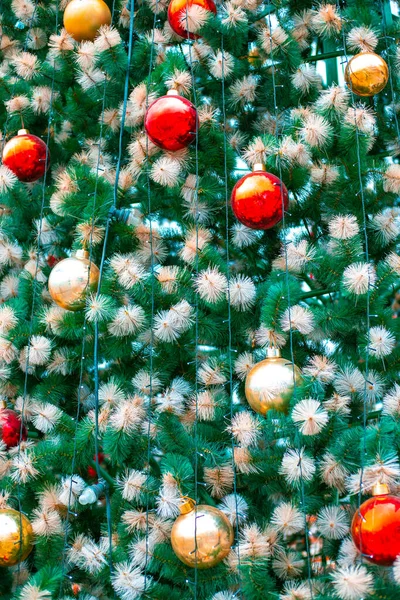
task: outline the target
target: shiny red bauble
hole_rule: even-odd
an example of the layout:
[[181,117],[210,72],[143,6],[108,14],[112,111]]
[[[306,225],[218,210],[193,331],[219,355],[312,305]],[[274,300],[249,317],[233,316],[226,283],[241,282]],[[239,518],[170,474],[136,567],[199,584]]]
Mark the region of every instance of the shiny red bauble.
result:
[[286,210],[288,206],[288,193],[285,186],[278,177],[265,171],[262,165],[255,165],[253,172],[246,175],[237,182],[232,192],[231,199],[231,203],[232,209],[237,219],[248,228],[263,230],[271,228],[281,220],[283,215],[282,206]]
[[168,94],[157,99],[148,108],[145,119],[145,129],[151,141],[162,149],[170,151],[178,151],[188,146],[195,138],[198,125],[198,119],[196,109],[190,101],[182,97],[176,92],[171,89]]
[[38,137],[29,133],[27,130],[23,129],[18,131],[18,135],[9,140],[4,147],[2,159],[4,165],[6,165],[17,177],[21,182],[34,182],[43,176],[46,170],[46,153],[47,155],[47,167],[49,166],[50,158],[45,142]]
[[357,511],[353,518],[351,530],[352,537],[355,544],[358,549],[367,560],[377,565],[384,566],[389,566],[393,564],[396,558],[400,553],[400,498],[394,496],[389,494],[383,494],[374,496],[364,502]]
[[[0,438],[8,448],[16,446],[19,444],[21,435],[21,419],[12,409],[0,408]],[[27,440],[27,431],[24,425],[22,428],[22,440]]]
[[195,39],[199,37],[198,35],[187,31],[185,24],[186,15],[186,11],[189,10],[193,5],[216,14],[216,6],[212,0],[171,0],[168,10],[168,21],[173,31],[178,35],[187,39]]

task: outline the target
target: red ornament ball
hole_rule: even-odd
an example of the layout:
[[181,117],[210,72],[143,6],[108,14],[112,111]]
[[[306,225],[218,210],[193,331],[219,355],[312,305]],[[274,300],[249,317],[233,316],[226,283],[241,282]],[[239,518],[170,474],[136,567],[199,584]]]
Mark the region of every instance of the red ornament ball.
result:
[[145,119],[145,129],[151,141],[162,149],[170,151],[178,151],[188,146],[195,138],[198,125],[198,119],[196,109],[190,101],[180,96],[175,91],[171,91],[166,95],[161,97],[154,101],[148,108]]
[[[187,39],[195,39],[199,37],[198,35],[187,31],[186,26],[186,14],[189,22],[190,20],[190,7],[195,6],[215,14],[217,12],[215,4],[212,0],[171,0],[168,10],[168,21],[173,31],[178,35]],[[188,10],[188,16],[187,13],[187,8]]]
[[261,166],[256,165],[254,171],[241,178],[236,184],[232,192],[231,199],[232,210],[239,221],[246,226],[253,229],[265,230],[270,228],[277,224],[282,218],[282,200],[285,210],[288,208],[288,193],[285,186],[278,177],[263,170]]
[[[88,466],[87,469],[87,474],[89,478],[96,479],[97,477],[97,471],[95,467],[93,466]],[[105,456],[103,453],[99,452],[98,454],[99,466],[103,463]],[[96,461],[96,455],[94,455],[92,460]]]
[[52,254],[49,254],[47,257],[47,263],[51,268],[55,266],[61,259],[57,257]]
[[[21,420],[19,416],[13,410],[4,408],[5,409],[0,409],[0,436],[2,440],[8,448],[13,447],[18,445],[20,440]],[[27,440],[27,431],[24,425],[22,428],[22,440]]]
[[50,158],[45,142],[38,137],[29,133],[27,130],[23,129],[18,131],[18,135],[10,139],[4,147],[2,160],[4,165],[6,165],[17,177],[21,182],[34,182],[43,176],[46,170],[46,154],[48,154],[47,163],[47,167],[49,166]]
[[381,566],[389,566],[393,564],[396,558],[400,553],[400,499],[390,494],[384,494],[371,497],[362,504],[353,517],[351,532],[353,540],[357,548],[368,561]]

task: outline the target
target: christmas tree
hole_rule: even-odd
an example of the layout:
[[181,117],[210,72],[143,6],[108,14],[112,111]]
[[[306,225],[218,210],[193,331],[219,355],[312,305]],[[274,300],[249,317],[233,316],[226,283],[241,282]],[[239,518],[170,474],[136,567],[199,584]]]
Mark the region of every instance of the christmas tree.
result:
[[400,175],[398,3],[385,0],[343,0],[335,4],[288,0],[227,0],[216,5],[212,0],[2,0],[0,15],[0,121],[2,157],[0,168],[0,597],[6,599],[153,600],[305,600],[397,598],[400,584],[400,463],[400,404],[398,331]]

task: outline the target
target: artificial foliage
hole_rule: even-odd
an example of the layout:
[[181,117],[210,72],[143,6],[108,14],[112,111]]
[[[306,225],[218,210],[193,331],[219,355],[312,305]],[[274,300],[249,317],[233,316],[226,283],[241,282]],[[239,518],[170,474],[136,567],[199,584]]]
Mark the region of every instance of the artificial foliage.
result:
[[[199,4],[189,5],[181,24],[195,39],[178,38],[167,22],[168,0],[108,1],[113,23],[102,27],[93,41],[76,42],[62,27],[66,0],[2,0],[0,12],[0,127],[3,145],[24,128],[47,144],[44,177],[33,183],[22,183],[4,163],[0,167],[0,394],[6,408],[22,417],[17,445],[0,444],[0,509],[22,511],[32,523],[35,547],[23,563],[0,569],[1,599],[126,600],[234,600],[326,600],[393,599],[399,595],[400,559],[384,569],[363,559],[351,538],[350,521],[376,483],[387,484],[394,496],[400,493],[400,407],[398,321],[400,258],[398,252],[400,179],[398,1],[344,0],[334,4],[292,0],[230,0],[218,3],[216,13]],[[178,560],[169,540],[184,495],[222,511],[233,525],[234,540],[230,555],[211,569],[192,569]],[[228,201],[236,182],[260,163],[287,187],[290,202],[282,220],[269,230],[249,229],[235,218]],[[276,348],[303,372],[283,412],[254,413],[245,398],[245,378],[254,365],[265,358],[268,347]],[[174,152],[160,150],[146,135],[144,122],[148,106],[172,89],[194,105],[200,122],[192,145]],[[53,302],[47,286],[51,270],[82,247],[101,271],[100,286],[87,295],[85,309],[68,312]],[[350,57],[360,52],[376,52],[388,65],[389,81],[379,95],[359,98],[345,84],[343,72]]]

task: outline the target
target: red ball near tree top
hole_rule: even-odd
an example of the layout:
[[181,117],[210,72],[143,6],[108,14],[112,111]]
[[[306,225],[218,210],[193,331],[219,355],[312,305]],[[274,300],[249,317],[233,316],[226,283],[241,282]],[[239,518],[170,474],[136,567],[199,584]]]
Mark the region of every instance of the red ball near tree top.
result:
[[288,204],[288,193],[285,186],[278,177],[265,171],[264,165],[256,164],[252,173],[247,174],[237,182],[232,192],[231,199],[232,209],[237,219],[249,228],[263,230],[271,228],[279,222],[282,218],[282,203],[286,211]]
[[178,151],[188,146],[195,138],[198,125],[198,119],[196,109],[190,101],[182,97],[174,90],[170,90],[166,95],[159,98],[150,105],[147,111],[145,119],[145,129],[151,141],[162,149],[170,151]]
[[216,6],[212,0],[171,0],[168,10],[168,21],[173,31],[178,35],[187,39],[195,39],[199,37],[198,35],[187,31],[186,26],[186,17],[190,22],[190,10],[192,6],[199,7],[199,8],[216,14]]
[[396,558],[400,553],[400,498],[389,494],[386,486],[379,486],[378,493],[364,502],[357,511],[353,518],[351,530],[353,540],[357,548],[367,560],[377,565],[384,566],[389,566],[393,564]]
[[15,174],[20,181],[25,182],[34,182],[44,175],[46,168],[46,153],[47,155],[47,168],[49,165],[50,159],[45,142],[38,137],[29,133],[25,128],[18,131],[18,135],[9,140],[4,147],[2,159],[4,164]]
[[[0,438],[8,448],[13,447],[18,445],[20,440],[21,423],[21,419],[13,410],[5,408],[0,408]],[[22,431],[22,440],[27,440],[27,431],[24,425]]]

